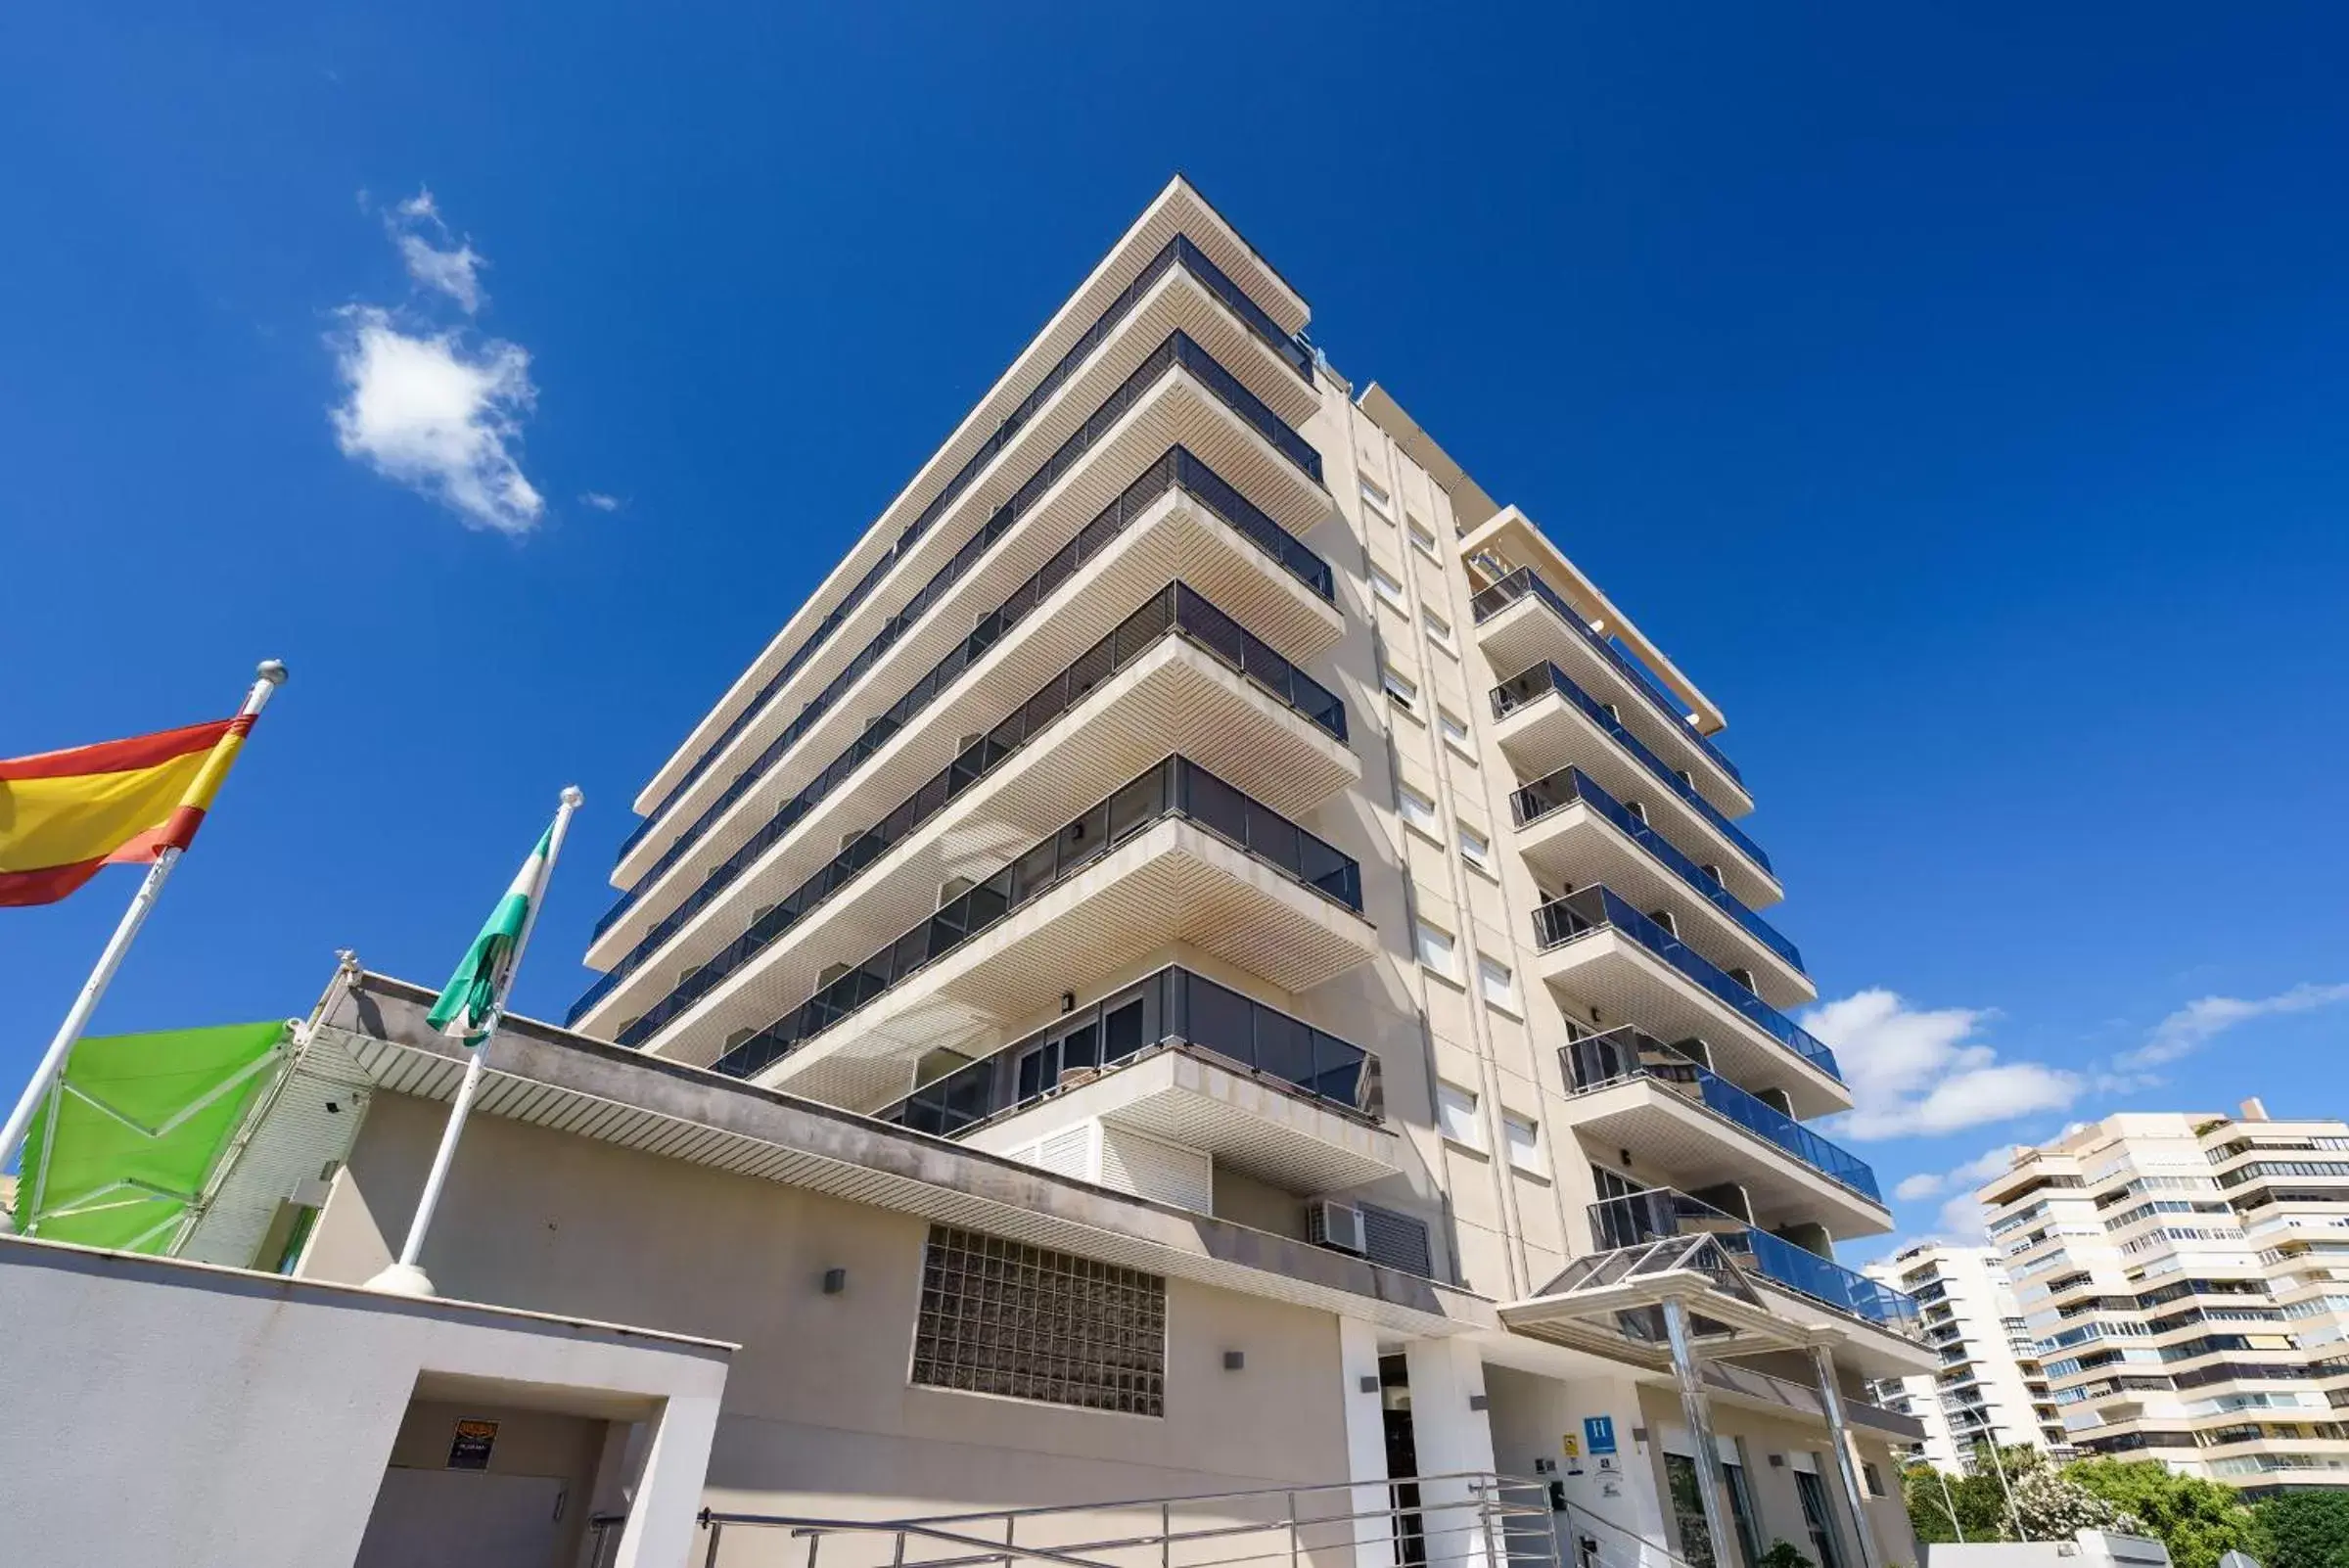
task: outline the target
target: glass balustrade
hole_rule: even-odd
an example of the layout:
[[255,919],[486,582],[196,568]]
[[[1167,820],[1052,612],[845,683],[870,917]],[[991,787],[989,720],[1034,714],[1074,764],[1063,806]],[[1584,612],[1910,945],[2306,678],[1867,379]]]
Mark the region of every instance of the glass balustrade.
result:
[[1642,1078],[1662,1084],[1775,1146],[1835,1182],[1880,1206],[1883,1199],[1869,1165],[1703,1065],[1701,1041],[1670,1045],[1636,1029],[1624,1027],[1575,1040],[1559,1048],[1565,1079],[1581,1093]]
[[1795,945],[1681,850],[1576,767],[1569,765],[1520,788],[1511,797],[1512,816],[1521,828],[1579,801],[1588,806],[1639,845],[1698,894],[1800,972],[1804,965]]
[[1550,949],[1599,930],[1614,929],[1645,947],[1721,1001],[1821,1071],[1841,1082],[1833,1050],[1603,885],[1591,886],[1541,905],[1533,912],[1537,945]]
[[1496,718],[1505,718],[1520,708],[1553,692],[1584,713],[1663,784],[1706,819],[1760,869],[1771,872],[1771,860],[1762,849],[1624,725],[1618,716],[1553,666],[1545,663],[1524,670],[1493,689],[1492,704]]
[[1176,965],[1170,967],[1094,1004],[1054,1021],[1051,1026],[931,1082],[897,1103],[874,1114],[877,1120],[951,1138],[1157,1048],[1174,1048],[1313,1098],[1338,1111],[1375,1122],[1384,1114],[1378,1059],[1356,1046]]
[[762,1070],[1084,867],[1162,821],[1178,818],[1195,823],[1359,914],[1362,903],[1359,864],[1330,845],[1182,758],[1173,756],[967,891],[943,904],[935,914],[845,974],[822,987],[801,1006],[725,1053],[712,1070],[746,1078]]
[[1479,624],[1528,596],[1544,604],[1621,675],[1681,734],[1685,736],[1741,787],[1743,777],[1733,762],[1688,719],[1684,705],[1657,682],[1654,676],[1577,613],[1560,593],[1533,570],[1520,568],[1481,590],[1472,600],[1473,617]]
[[1700,1200],[1669,1188],[1651,1188],[1592,1204],[1589,1209],[1595,1245],[1604,1250],[1626,1248],[1668,1237],[1713,1235],[1740,1267],[1830,1308],[1914,1339],[1917,1333],[1917,1308],[1910,1297]]

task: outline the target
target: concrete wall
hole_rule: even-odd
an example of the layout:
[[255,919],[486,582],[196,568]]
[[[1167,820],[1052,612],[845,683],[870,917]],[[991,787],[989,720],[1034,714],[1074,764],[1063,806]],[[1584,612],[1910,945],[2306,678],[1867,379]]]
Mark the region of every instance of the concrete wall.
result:
[[[696,1471],[725,1376],[725,1349],[437,1302],[414,1302],[229,1270],[0,1238],[0,1381],[8,1413],[0,1425],[0,1556],[13,1563],[126,1568],[162,1563],[315,1568],[352,1561],[420,1376],[436,1375],[625,1402],[662,1424],[670,1458]],[[690,1507],[648,1505],[644,1563],[681,1564],[691,1533]]]

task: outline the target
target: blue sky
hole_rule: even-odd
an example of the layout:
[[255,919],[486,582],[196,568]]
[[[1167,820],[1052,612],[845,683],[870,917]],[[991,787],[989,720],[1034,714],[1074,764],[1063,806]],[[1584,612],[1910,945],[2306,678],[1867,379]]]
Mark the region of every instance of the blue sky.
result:
[[[264,655],[295,672],[102,1015],[106,1032],[303,1012],[346,945],[373,966],[438,984],[569,781],[589,800],[519,992],[525,1009],[557,1015],[588,978],[576,964],[634,789],[1174,168],[1184,169],[1313,302],[1315,336],[1356,381],[1382,380],[1498,497],[1525,505],[1721,702],[1791,898],[1773,917],[1804,945],[1864,1098],[1844,1136],[1906,1188],[1904,1233],[1939,1223],[1938,1176],[2083,1115],[2266,1101],[2277,1114],[2349,1112],[2349,853],[2337,826],[2349,661],[2349,208],[2340,201],[2349,15],[2325,7],[2077,9],[1532,7],[1433,23],[1401,6],[1221,7],[535,7],[20,8],[1,23],[0,457],[0,754],[41,750],[224,713]],[[0,1070],[21,1079],[130,890],[119,869],[61,907],[0,913]],[[350,410],[348,378],[365,370],[407,400]],[[469,413],[419,449],[415,409]]]

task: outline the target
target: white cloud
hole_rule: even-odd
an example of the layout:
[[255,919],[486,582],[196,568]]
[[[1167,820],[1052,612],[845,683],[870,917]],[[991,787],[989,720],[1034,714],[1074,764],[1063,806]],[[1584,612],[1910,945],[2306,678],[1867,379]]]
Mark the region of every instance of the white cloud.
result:
[[518,535],[529,532],[543,517],[544,499],[522,472],[517,455],[521,421],[536,400],[525,348],[493,339],[475,351],[453,335],[406,332],[379,307],[352,306],[344,313],[345,329],[332,340],[346,396],[331,413],[341,450],[455,511],[467,524]]
[[477,313],[484,300],[478,273],[488,263],[467,241],[455,240],[442,219],[430,189],[421,187],[417,195],[396,205],[385,217],[386,227],[398,250],[410,278],[417,284],[448,296],[469,315]]
[[614,513],[621,510],[624,503],[618,497],[597,491],[587,491],[580,494],[577,499],[583,504],[595,510],[608,513]]
[[2282,992],[2263,998],[2248,999],[2212,995],[2193,1000],[2161,1020],[2149,1034],[2143,1045],[2117,1058],[2117,1065],[2127,1069],[2161,1065],[2190,1053],[2220,1034],[2259,1018],[2309,1011],[2349,1001],[2349,984],[2323,985],[2303,984]]
[[1894,1197],[1902,1201],[1912,1201],[1956,1189],[1969,1191],[2009,1169],[2017,1145],[2001,1144],[1968,1162],[1943,1173],[1917,1173],[1903,1179],[1895,1188]]
[[1841,1122],[1841,1131],[1858,1140],[1912,1134],[1939,1134],[2070,1105],[2087,1086],[2080,1075],[2039,1062],[1999,1063],[1995,1049],[1974,1038],[1993,1013],[1985,1009],[1914,1009],[1890,990],[1875,988],[1814,1007],[1802,1020],[1811,1031],[1834,1048],[1857,1106]]

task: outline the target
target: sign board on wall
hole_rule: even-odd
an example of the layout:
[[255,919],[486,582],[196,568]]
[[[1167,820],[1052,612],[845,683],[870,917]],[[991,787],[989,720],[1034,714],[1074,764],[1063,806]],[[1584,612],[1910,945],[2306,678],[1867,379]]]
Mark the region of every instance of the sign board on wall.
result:
[[497,1421],[478,1418],[467,1418],[456,1421],[445,1468],[453,1470],[486,1471],[499,1425]]
[[1592,1456],[1611,1455],[1619,1452],[1612,1417],[1607,1415],[1586,1416],[1583,1421],[1585,1444]]

